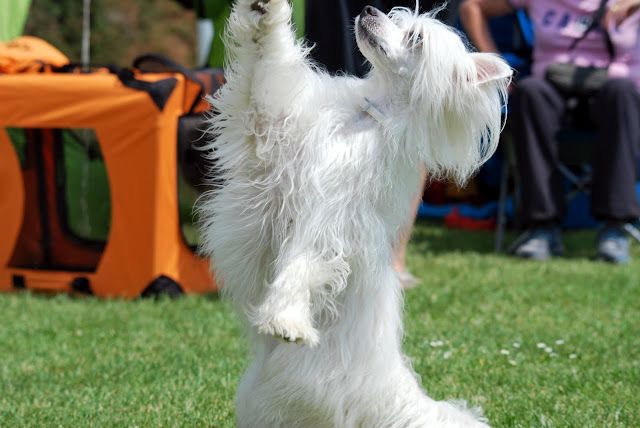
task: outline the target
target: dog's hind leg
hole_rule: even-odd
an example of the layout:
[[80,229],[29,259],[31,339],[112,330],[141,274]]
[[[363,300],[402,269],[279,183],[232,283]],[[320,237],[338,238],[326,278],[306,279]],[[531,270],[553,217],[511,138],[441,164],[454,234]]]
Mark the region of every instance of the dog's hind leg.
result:
[[251,428],[259,426],[260,421],[263,416],[257,405],[257,401],[261,398],[255,396],[255,390],[257,385],[257,381],[264,363],[259,356],[249,367],[243,376],[238,387],[236,398],[235,408],[237,424],[238,428]]

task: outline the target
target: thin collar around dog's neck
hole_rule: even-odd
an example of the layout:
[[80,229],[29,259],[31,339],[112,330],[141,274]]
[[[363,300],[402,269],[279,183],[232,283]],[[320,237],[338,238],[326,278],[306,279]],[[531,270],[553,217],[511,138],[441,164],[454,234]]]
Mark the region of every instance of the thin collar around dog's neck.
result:
[[360,105],[363,111],[369,115],[380,124],[383,125],[385,121],[386,117],[384,113],[380,107],[375,103],[365,96]]

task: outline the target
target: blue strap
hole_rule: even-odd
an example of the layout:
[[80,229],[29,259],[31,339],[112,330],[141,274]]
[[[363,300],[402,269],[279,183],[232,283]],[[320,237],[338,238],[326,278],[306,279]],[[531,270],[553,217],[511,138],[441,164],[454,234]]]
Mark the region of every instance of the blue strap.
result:
[[531,21],[529,17],[524,9],[518,9],[516,12],[516,16],[524,39],[527,44],[529,48],[533,48],[534,40],[534,34],[533,27]]

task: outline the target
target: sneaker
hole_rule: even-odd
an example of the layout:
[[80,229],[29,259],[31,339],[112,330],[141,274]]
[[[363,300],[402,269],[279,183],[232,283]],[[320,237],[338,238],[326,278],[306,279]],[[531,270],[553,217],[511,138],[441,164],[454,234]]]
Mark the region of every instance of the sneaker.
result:
[[630,258],[629,251],[629,241],[622,227],[618,225],[607,225],[598,233],[597,242],[597,259],[616,264],[621,264],[629,262]]
[[537,260],[546,260],[553,256],[559,256],[563,254],[564,248],[562,243],[560,229],[556,227],[539,227],[528,230],[518,238],[510,248],[510,252],[515,255],[522,258]]

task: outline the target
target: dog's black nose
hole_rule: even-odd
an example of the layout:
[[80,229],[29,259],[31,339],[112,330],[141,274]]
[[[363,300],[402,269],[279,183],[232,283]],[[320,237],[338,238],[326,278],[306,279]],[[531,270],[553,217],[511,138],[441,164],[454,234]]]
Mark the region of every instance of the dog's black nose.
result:
[[369,5],[364,7],[362,12],[361,15],[364,16],[377,16],[379,13],[378,9]]

